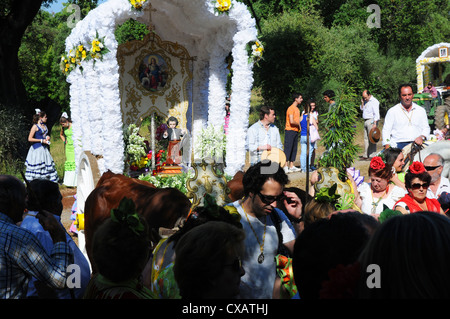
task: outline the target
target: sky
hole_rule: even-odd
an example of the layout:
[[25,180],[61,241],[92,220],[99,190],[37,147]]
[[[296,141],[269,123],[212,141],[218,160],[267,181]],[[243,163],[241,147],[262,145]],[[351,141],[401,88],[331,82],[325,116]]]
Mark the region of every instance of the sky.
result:
[[[43,9],[49,12],[56,12],[54,13],[60,12],[63,8],[63,3],[65,3],[68,1],[66,0],[56,0],[51,4],[49,8],[44,8],[43,6]],[[103,3],[104,2],[108,0],[99,0],[98,3],[99,4]]]

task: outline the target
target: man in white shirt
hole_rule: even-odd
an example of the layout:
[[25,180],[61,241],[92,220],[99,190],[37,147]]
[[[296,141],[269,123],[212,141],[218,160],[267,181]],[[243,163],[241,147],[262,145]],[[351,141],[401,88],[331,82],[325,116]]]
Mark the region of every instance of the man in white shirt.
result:
[[260,110],[260,120],[249,127],[247,134],[247,146],[250,153],[250,161],[251,165],[255,164],[261,160],[261,155],[265,149],[270,151],[273,147],[283,150],[283,144],[282,146],[279,130],[274,124],[276,116],[274,109],[267,106],[263,106]]
[[379,102],[368,90],[364,90],[362,94],[362,98],[360,108],[363,111],[362,116],[364,120],[364,144],[365,146],[363,159],[367,159],[375,156],[376,150],[376,145],[371,142],[369,138],[369,133],[371,129],[377,127],[377,123],[380,119],[379,106]]
[[401,102],[389,109],[386,115],[382,132],[383,141],[383,145],[386,149],[390,147],[396,147],[402,149],[407,145],[413,142],[420,146],[429,137],[430,131],[427,115],[425,109],[413,102],[413,93],[412,86],[408,84],[402,84],[399,88],[399,95]]
[[433,198],[438,199],[442,192],[450,193],[450,182],[448,178],[441,176],[443,170],[445,159],[439,154],[435,153],[431,153],[422,161],[427,171],[431,176],[431,180],[429,188],[427,190],[427,198]]
[[[276,208],[277,202],[282,204],[286,208],[286,212],[298,220],[302,215],[302,204],[295,192],[284,191],[284,187],[289,181],[286,174],[278,163],[277,170],[273,171],[271,161],[265,160],[250,167],[243,176],[244,198],[229,204],[235,207],[241,217],[240,221],[246,234],[245,243],[245,251],[242,261],[242,265],[245,270],[245,274],[241,279],[239,299],[272,299],[276,277],[276,265],[275,258],[279,252],[280,247],[292,253],[296,235],[294,227],[285,214],[280,209]],[[283,246],[279,246],[281,239]]]

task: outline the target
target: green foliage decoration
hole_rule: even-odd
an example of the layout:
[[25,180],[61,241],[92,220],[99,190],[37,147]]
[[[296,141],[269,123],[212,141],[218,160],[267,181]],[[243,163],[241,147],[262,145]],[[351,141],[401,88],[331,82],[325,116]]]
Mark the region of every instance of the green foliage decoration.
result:
[[354,140],[356,132],[356,123],[358,114],[357,110],[358,104],[357,96],[351,88],[346,88],[344,92],[337,92],[336,104],[330,108],[329,112],[320,115],[319,123],[325,130],[325,134],[323,134],[321,142],[324,144],[326,149],[319,160],[319,166],[326,167],[334,167],[339,170],[341,180],[346,181],[346,169],[351,166],[355,159],[357,154],[360,150],[359,146],[355,145]]

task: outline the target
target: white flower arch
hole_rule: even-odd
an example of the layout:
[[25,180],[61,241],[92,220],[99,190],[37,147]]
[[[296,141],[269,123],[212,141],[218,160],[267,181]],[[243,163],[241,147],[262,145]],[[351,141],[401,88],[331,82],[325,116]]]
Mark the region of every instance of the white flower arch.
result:
[[227,141],[226,164],[226,173],[232,175],[244,167],[246,153],[245,138],[247,132],[251,90],[253,83],[252,64],[248,62],[246,43],[256,40],[257,34],[254,20],[244,4],[233,1],[233,5],[228,14],[218,14],[214,12],[214,3],[210,0],[150,0],[145,3],[142,11],[134,10],[128,0],[109,0],[90,12],[83,20],[79,21],[66,40],[66,52],[80,43],[89,44],[98,32],[100,37],[105,37],[105,46],[111,51],[94,64],[92,60],[83,62],[83,73],[77,68],[68,75],[67,80],[70,84],[70,104],[74,135],[76,159],[80,158],[82,152],[89,151],[98,158],[100,173],[110,170],[115,173],[123,173],[124,168],[123,145],[123,127],[120,103],[119,80],[119,68],[116,56],[118,47],[114,34],[116,26],[131,18],[145,23],[154,25],[156,34],[162,38],[182,45],[196,58],[193,69],[194,73],[191,93],[193,108],[193,121],[190,126],[194,140],[197,133],[209,124],[220,126],[224,125],[226,91],[225,86],[228,72],[226,68],[225,59],[231,50],[233,58],[233,76],[232,80],[231,111]]

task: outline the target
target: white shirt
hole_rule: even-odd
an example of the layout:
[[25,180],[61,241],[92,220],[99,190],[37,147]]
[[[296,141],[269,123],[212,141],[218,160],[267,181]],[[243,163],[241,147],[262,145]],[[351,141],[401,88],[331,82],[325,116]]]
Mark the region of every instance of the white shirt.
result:
[[[266,216],[266,232],[264,240],[264,261],[259,265],[258,258],[261,252],[259,242],[262,242],[264,231],[264,217],[259,218],[253,217],[247,214],[248,220],[244,211],[238,200],[232,203],[237,209],[241,217],[240,221],[246,234],[245,241],[245,254],[242,261],[245,271],[245,275],[241,277],[241,281],[239,298],[244,299],[272,299],[274,284],[276,276],[276,267],[275,256],[277,255],[278,243],[278,236],[274,225],[270,216]],[[295,240],[295,232],[291,224],[288,219],[282,211],[277,209],[281,221],[281,232],[283,236],[283,242],[286,243]],[[258,240],[256,238],[253,229],[256,233]]]
[[362,115],[363,119],[367,120],[368,119],[372,119],[377,122],[380,118],[379,107],[379,101],[373,96],[371,96],[369,100],[364,102],[364,106],[359,108],[363,111]]
[[263,152],[263,150],[257,151],[258,146],[265,145],[269,144],[271,147],[275,147],[283,150],[283,145],[281,141],[279,130],[274,124],[270,124],[268,129],[266,130],[263,124],[259,121],[250,126],[248,130],[247,135],[247,145],[250,152],[250,163],[254,164],[260,161],[261,155]]
[[362,183],[357,189],[360,195],[362,202],[361,211],[366,214],[372,214],[372,210],[375,206],[374,214],[380,214],[384,210],[383,205],[386,205],[389,209],[393,209],[394,206],[397,201],[405,196],[407,192],[403,188],[390,184],[389,189],[388,197],[379,199],[380,198],[373,198],[372,196],[371,185],[368,183]]
[[418,137],[422,135],[428,139],[430,132],[430,127],[428,123],[428,118],[425,109],[418,105],[413,103],[409,112],[406,111],[403,106],[399,103],[388,110],[386,115],[382,132],[383,141],[382,144],[384,145],[388,144],[393,147],[396,147],[398,142],[412,142]]
[[444,177],[441,176],[440,184],[439,185],[437,189],[436,193],[435,195],[429,187],[427,190],[427,194],[425,195],[429,198],[433,199],[438,199],[440,195],[442,192],[446,192],[450,193],[450,182],[448,178]]

